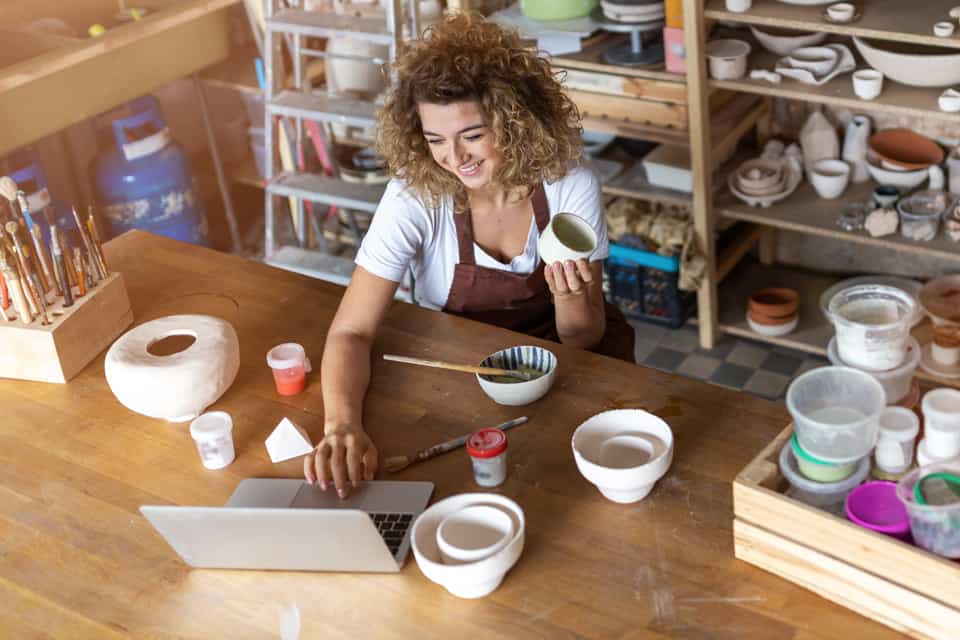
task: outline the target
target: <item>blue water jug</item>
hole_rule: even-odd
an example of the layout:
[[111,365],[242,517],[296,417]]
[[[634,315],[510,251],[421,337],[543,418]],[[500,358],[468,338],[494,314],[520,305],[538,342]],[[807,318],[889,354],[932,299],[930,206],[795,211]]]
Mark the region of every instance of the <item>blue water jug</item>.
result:
[[206,218],[201,204],[195,192],[190,164],[184,151],[172,138],[161,113],[158,101],[152,96],[144,96],[127,104],[130,116],[113,118],[111,125],[115,145],[104,150],[94,159],[92,169],[100,213],[112,237],[131,229],[140,229],[194,244],[207,245]]

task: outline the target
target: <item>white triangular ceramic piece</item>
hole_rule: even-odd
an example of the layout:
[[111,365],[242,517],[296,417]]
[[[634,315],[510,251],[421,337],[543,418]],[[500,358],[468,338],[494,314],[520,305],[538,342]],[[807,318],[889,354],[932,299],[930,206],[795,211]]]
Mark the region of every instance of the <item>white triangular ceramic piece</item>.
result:
[[309,435],[301,428],[285,417],[277,426],[265,442],[271,461],[277,463],[305,455],[313,450]]

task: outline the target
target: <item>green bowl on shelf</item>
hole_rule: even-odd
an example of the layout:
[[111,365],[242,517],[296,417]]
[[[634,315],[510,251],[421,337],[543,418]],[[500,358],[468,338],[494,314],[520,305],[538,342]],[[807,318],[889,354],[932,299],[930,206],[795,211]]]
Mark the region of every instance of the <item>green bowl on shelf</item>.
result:
[[522,13],[529,18],[540,21],[550,21],[569,20],[588,16],[599,4],[599,0],[521,0],[520,5]]
[[851,476],[857,468],[860,460],[848,463],[834,463],[821,460],[811,455],[802,448],[798,441],[795,432],[791,439],[791,446],[801,474],[807,478],[816,482],[829,483],[839,482]]

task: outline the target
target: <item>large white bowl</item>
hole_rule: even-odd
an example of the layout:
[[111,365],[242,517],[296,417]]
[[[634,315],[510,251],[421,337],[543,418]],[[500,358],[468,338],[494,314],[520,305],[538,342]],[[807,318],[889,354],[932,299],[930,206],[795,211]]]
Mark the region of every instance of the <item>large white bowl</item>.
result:
[[[442,586],[453,595],[463,598],[478,598],[486,596],[498,587],[507,573],[515,564],[523,551],[525,536],[525,519],[523,511],[517,503],[510,499],[496,494],[486,493],[470,493],[451,496],[434,504],[421,514],[414,523],[411,535],[411,545],[415,559],[422,573],[430,580]],[[450,515],[467,507],[476,505],[486,505],[498,508],[508,513],[512,519],[514,532],[509,542],[499,551],[479,561],[452,565],[444,564],[437,542],[436,532],[441,523]]]
[[[935,53],[904,53],[878,47],[856,36],[852,39],[860,53],[869,65],[895,81],[911,86],[928,87],[946,87],[960,83],[960,50],[949,53],[941,53],[942,49],[934,49]],[[885,46],[904,46],[885,42]]]
[[799,48],[817,45],[824,41],[827,36],[827,32],[811,33],[795,33],[778,35],[764,32],[754,26],[749,26],[750,31],[764,49],[781,56],[786,56]]
[[[674,444],[673,434],[668,424],[658,417],[645,411],[633,409],[605,411],[588,419],[575,430],[572,439],[572,449],[577,468],[586,479],[597,487],[606,498],[619,503],[633,503],[641,500],[649,494],[655,484],[667,471],[672,463]],[[653,455],[643,457],[644,462],[633,466],[627,466],[614,459],[609,442],[613,437],[632,436],[652,442],[654,446]]]
[[492,555],[504,547],[511,540],[514,530],[513,518],[507,512],[498,507],[487,505],[473,505],[449,515],[441,522],[436,534],[437,542],[443,561],[447,564],[460,564],[477,561]]
[[923,169],[908,171],[896,171],[884,168],[875,160],[868,157],[866,161],[866,167],[868,172],[875,181],[880,184],[888,184],[903,190],[913,189],[923,183],[929,177],[929,170]]
[[480,363],[481,366],[508,369],[516,369],[521,365],[541,371],[544,375],[533,380],[509,383],[498,382],[493,380],[488,376],[477,374],[477,380],[484,392],[498,404],[513,406],[526,405],[539,399],[547,393],[555,380],[558,364],[556,356],[548,350],[538,346],[517,346],[504,349],[488,356]]

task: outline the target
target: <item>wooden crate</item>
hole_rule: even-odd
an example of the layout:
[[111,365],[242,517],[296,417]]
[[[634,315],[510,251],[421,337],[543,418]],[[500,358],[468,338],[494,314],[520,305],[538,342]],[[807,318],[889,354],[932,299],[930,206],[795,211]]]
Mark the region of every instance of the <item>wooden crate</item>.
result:
[[787,428],[736,477],[733,486],[734,508],[734,537],[736,557],[787,579],[841,605],[915,638],[944,640],[960,638],[960,565],[903,542],[862,528],[842,518],[799,502],[785,495],[788,483],[779,472],[778,455],[791,436],[792,426]]
[[45,382],[65,383],[78,373],[133,323],[133,314],[122,275],[115,272],[74,302],[72,306],[64,309],[59,302],[49,307],[52,323],[44,326],[36,319],[30,326],[17,321],[0,324],[0,377]]

